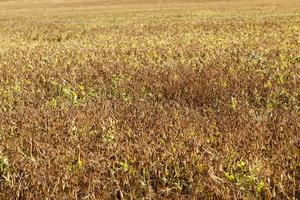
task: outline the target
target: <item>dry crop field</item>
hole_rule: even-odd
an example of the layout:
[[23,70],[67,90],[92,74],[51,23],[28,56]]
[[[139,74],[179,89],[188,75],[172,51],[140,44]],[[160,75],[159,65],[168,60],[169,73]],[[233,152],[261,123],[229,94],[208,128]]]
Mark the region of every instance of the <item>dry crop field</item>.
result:
[[38,200],[43,199],[223,199],[253,199],[296,200],[300,197],[300,0],[214,0],[51,0],[0,0],[0,199]]

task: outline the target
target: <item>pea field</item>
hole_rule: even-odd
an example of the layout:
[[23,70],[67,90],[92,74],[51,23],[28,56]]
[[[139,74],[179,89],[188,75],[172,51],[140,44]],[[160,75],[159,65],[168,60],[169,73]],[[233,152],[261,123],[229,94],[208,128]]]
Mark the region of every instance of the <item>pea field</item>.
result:
[[134,200],[166,199],[221,200],[300,200],[300,0],[0,0],[0,200],[103,200],[107,199]]

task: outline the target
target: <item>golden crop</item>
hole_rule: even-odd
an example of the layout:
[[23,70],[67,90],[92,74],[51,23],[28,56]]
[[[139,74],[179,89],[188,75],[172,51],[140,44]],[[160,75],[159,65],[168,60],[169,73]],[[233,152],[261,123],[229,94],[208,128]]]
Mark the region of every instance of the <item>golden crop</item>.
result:
[[0,199],[185,199],[300,199],[300,2],[296,0],[285,1],[281,0],[254,1],[166,0],[109,0],[54,0],[0,0]]

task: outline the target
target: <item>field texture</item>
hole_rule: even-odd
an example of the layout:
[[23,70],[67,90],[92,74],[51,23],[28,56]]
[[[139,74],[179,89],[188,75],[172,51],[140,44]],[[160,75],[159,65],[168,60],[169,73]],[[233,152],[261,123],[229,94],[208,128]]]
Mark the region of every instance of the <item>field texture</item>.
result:
[[296,200],[300,197],[300,0],[287,0],[215,1],[207,0],[139,0],[0,0],[0,199],[38,200],[43,199],[177,199],[253,199]]

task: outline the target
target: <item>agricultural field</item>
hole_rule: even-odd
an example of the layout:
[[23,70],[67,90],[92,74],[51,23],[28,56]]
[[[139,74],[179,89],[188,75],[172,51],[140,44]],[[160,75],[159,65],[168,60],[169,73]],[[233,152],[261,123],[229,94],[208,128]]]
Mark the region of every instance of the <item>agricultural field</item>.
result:
[[0,200],[79,199],[198,199],[293,200],[300,199],[300,0],[0,0]]

